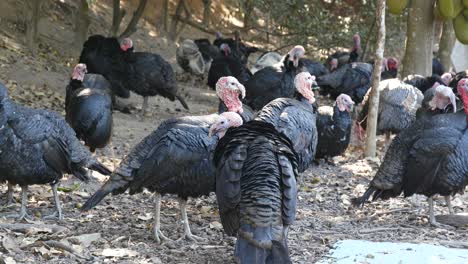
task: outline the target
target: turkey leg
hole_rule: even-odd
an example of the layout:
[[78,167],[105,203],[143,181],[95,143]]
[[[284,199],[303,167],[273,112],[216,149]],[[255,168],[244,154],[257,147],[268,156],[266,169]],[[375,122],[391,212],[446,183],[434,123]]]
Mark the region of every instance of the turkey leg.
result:
[[13,218],[17,218],[18,221],[20,221],[26,218],[29,218],[29,216],[27,213],[27,209],[28,195],[27,197],[28,186],[21,186],[22,190],[21,195],[21,208],[19,214],[15,215],[9,215],[6,217]]
[[8,183],[7,198],[7,205],[13,204],[14,200],[13,198],[14,190],[14,185],[10,183]]
[[443,228],[452,230],[455,228],[453,227],[448,225],[442,224],[437,222],[434,215],[434,205],[433,198],[432,196],[428,198],[429,206],[429,220],[430,224],[434,226],[439,228]]
[[443,197],[445,198],[445,201],[448,208],[449,212],[450,215],[454,215],[455,214],[453,208],[451,204],[451,198],[452,197],[448,196]]
[[54,213],[48,216],[45,216],[44,219],[47,219],[58,218],[58,220],[63,220],[63,217],[61,208],[61,204],[58,196],[57,187],[58,183],[56,183],[52,185],[52,188],[56,210]]
[[153,231],[155,239],[157,243],[161,243],[161,238],[164,240],[171,240],[162,233],[160,229],[160,210],[161,200],[161,196],[159,193],[155,193],[154,196],[154,211],[155,209],[154,216],[154,220]]
[[206,240],[203,238],[199,237],[192,234],[189,224],[187,215],[186,208],[187,200],[182,198],[178,198],[179,202],[181,214],[184,226],[184,232],[185,232],[184,236],[177,240],[180,240],[184,238],[185,238],[188,240],[196,242]]
[[146,113],[148,106],[148,97],[143,97],[142,111],[142,115],[145,116],[146,114]]

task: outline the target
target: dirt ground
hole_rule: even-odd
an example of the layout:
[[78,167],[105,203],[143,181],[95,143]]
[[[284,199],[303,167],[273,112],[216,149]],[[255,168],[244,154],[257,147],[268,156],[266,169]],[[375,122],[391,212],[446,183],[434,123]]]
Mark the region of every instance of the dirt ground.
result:
[[[152,237],[153,196],[146,192],[135,195],[109,196],[94,209],[86,213],[81,213],[78,208],[107,178],[96,174],[90,184],[81,184],[70,177],[65,177],[61,184],[60,198],[62,202],[65,219],[60,222],[40,219],[44,215],[48,214],[55,208],[49,186],[34,186],[30,188],[28,210],[34,217],[25,229],[13,220],[5,217],[19,210],[19,187],[15,193],[16,203],[11,206],[0,206],[0,263],[233,263],[233,247],[236,239],[226,236],[222,231],[214,196],[189,200],[188,211],[192,232],[207,239],[196,244],[185,240],[157,244]],[[455,229],[435,228],[428,225],[427,206],[424,197],[401,198],[375,202],[360,209],[351,207],[350,199],[363,193],[380,162],[379,158],[363,160],[361,149],[356,147],[348,150],[345,155],[335,158],[332,164],[322,161],[308,169],[299,179],[300,189],[297,216],[297,221],[290,227],[289,244],[293,263],[312,263],[325,256],[335,242],[344,239],[363,239],[377,241],[388,241],[423,242],[453,246],[456,242],[467,241],[468,233],[467,227]],[[43,36],[37,55],[33,57],[23,45],[21,27],[14,22],[16,18],[8,16],[8,9],[3,9],[4,26],[0,28],[0,80],[7,85],[14,100],[33,107],[50,109],[63,113],[64,91],[76,57],[59,52],[68,44],[64,42],[52,42]],[[175,116],[207,114],[216,111],[217,101],[215,94],[200,81],[193,87],[181,80],[180,84],[190,106],[190,111],[184,110],[179,103],[156,97],[150,99],[150,114],[144,117],[140,115],[141,97],[134,95],[127,101],[137,107],[133,114],[114,113],[114,133],[112,141],[113,152],[108,148],[97,152],[97,157],[110,168],[114,168],[133,146],[152,131],[165,119]],[[167,195],[162,202],[162,231],[175,241],[184,233],[176,199]],[[144,24],[135,37],[138,49],[161,53],[165,58],[174,63],[175,45],[151,36],[151,26]],[[452,202],[458,214],[468,212],[467,194],[456,196]],[[447,209],[441,199],[436,201],[436,214],[447,214]],[[96,13],[103,12],[110,18],[108,6],[98,5]],[[56,38],[66,38],[69,29],[57,33]],[[379,157],[382,157],[383,142],[379,142]],[[328,99],[320,98],[322,104],[332,104]],[[7,186],[1,185],[0,191],[5,194]],[[99,25],[92,25],[93,30],[99,29]],[[0,204],[5,202],[3,195]],[[187,79],[181,75],[180,80]]]

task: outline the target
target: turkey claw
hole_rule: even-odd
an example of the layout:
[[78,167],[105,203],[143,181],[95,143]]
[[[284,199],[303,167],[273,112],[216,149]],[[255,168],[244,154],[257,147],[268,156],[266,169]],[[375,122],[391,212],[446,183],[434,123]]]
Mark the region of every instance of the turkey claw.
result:
[[53,219],[57,218],[59,220],[63,220],[63,216],[60,212],[56,211],[50,215],[44,216],[43,219]]
[[206,241],[206,239],[202,237],[197,236],[192,234],[185,234],[185,235],[178,239],[177,242],[183,240],[181,239],[185,239],[192,242],[201,242]]
[[166,241],[173,241],[173,240],[164,235],[160,230],[156,230],[158,231],[154,231],[154,237],[157,243],[160,244],[163,240]]

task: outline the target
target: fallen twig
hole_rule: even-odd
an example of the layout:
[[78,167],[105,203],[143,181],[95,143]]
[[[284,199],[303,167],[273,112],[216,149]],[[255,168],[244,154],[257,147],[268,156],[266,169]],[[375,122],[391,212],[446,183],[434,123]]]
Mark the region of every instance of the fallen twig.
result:
[[366,234],[378,232],[395,231],[414,231],[414,229],[412,228],[394,227],[389,227],[387,228],[379,228],[367,229],[359,230],[358,233],[362,234]]
[[406,208],[402,208],[398,209],[390,210],[386,211],[376,212],[373,214],[369,216],[359,218],[355,219],[350,219],[353,221],[360,221],[371,220],[377,217],[382,215],[391,214],[399,212],[407,212],[412,211],[412,209]]
[[50,233],[56,233],[65,232],[69,231],[69,229],[65,227],[56,225],[36,224],[31,224],[15,223],[13,224],[0,224],[0,229],[7,229],[18,232],[30,234],[41,233],[41,232]]
[[46,246],[50,248],[52,247],[64,250],[79,258],[89,261],[95,259],[92,257],[87,257],[81,254],[72,247],[62,242],[61,242],[54,240],[50,240],[46,241],[37,241],[31,244],[29,244],[21,248],[26,248],[37,247]]

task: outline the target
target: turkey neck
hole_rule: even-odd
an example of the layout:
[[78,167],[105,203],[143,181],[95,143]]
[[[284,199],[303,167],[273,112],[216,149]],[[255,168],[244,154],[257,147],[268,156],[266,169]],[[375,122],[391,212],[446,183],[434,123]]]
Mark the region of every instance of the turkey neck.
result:
[[459,91],[460,95],[462,99],[464,109],[465,113],[467,116],[467,121],[468,119],[468,96],[467,92],[463,89],[459,89],[462,91]]
[[69,84],[72,89],[72,91],[73,91],[77,89],[79,89],[83,87],[83,82],[79,80],[75,79],[71,79],[70,83]]

